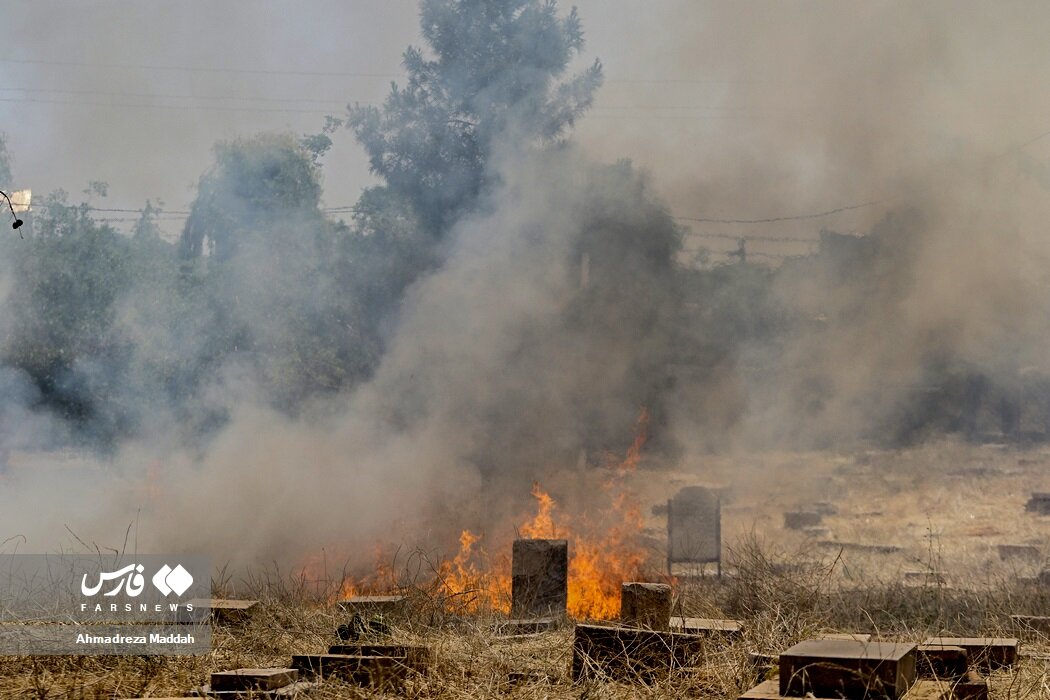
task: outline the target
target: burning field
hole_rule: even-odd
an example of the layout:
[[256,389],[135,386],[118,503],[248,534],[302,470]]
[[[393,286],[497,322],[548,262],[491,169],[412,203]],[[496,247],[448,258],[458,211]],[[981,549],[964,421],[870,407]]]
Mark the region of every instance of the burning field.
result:
[[[360,575],[325,575],[333,560],[329,554],[286,573],[266,569],[213,580],[214,596],[260,601],[247,618],[218,618],[213,652],[202,657],[7,658],[0,676],[7,697],[66,697],[105,697],[174,696],[205,686],[212,673],[238,668],[279,668],[348,641],[386,649],[427,649],[425,671],[373,686],[336,674],[318,686],[303,686],[296,697],[578,697],[581,691],[599,697],[738,697],[766,677],[765,663],[796,643],[834,633],[897,643],[921,643],[928,637],[1020,638],[1020,656],[1007,667],[980,672],[994,698],[1042,698],[1050,680],[1050,636],[1017,620],[1039,620],[1050,600],[1041,574],[1047,567],[1046,516],[1025,509],[1032,490],[1050,491],[1046,450],[943,443],[901,451],[765,453],[744,461],[710,458],[701,472],[668,470],[645,452],[640,439],[592,483],[609,500],[606,512],[571,514],[537,484],[531,492],[533,511],[509,526],[502,544],[497,533],[462,532],[459,549],[448,553],[374,551],[376,569]],[[621,584],[631,579],[670,584],[675,617],[737,621],[740,632],[709,638],[697,663],[649,679],[609,668],[581,682],[573,676],[574,625],[616,625],[621,618]],[[724,573],[676,570],[670,578],[663,567],[666,516],[657,507],[679,489],[696,483],[699,474],[716,480],[723,499]],[[509,622],[511,587],[510,538],[568,539],[567,606],[551,620]],[[786,528],[785,514],[809,509],[823,503],[820,527],[808,531]],[[754,482],[775,467],[783,479]],[[368,600],[397,601],[388,608]]]
[[[196,693],[221,697],[821,697],[966,700],[1050,698],[1050,475],[1050,162],[1045,81],[1050,13],[1042,3],[956,0],[751,4],[670,0],[649,3],[537,0],[228,1],[186,11],[176,3],[38,1],[7,17],[0,106],[0,205],[13,219],[0,256],[0,652],[0,697],[132,698]],[[152,614],[149,625],[214,625],[202,649],[132,648],[100,628],[139,621],[90,618],[87,612]],[[21,589],[46,592],[19,568],[29,555],[97,564],[47,581],[70,589],[29,607]],[[73,649],[28,644],[83,627],[98,634]]]

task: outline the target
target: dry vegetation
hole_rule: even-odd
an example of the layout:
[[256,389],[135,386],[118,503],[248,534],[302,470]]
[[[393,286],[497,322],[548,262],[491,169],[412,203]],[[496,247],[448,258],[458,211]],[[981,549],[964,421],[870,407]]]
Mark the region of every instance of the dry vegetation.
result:
[[[1023,512],[1028,492],[1046,488],[1050,474],[1043,475],[1050,452],[945,444],[902,452],[840,457],[820,455],[771,455],[737,462],[735,473],[718,473],[730,460],[704,465],[706,476],[735,484],[724,512],[726,577],[680,578],[676,581],[676,608],[687,616],[739,618],[747,623],[739,640],[711,645],[705,664],[650,686],[605,679],[574,686],[570,681],[571,623],[546,634],[508,639],[493,634],[494,613],[448,614],[448,604],[427,587],[411,588],[416,611],[381,640],[428,645],[433,656],[429,675],[412,678],[396,693],[371,692],[332,682],[303,696],[313,698],[376,697],[442,698],[517,697],[524,698],[735,697],[759,678],[751,653],[774,655],[795,642],[825,632],[865,632],[881,638],[919,641],[931,634],[1017,636],[1008,616],[1050,612],[1050,586],[1040,586],[1033,577],[1044,566],[1047,519]],[[206,657],[20,658],[0,661],[0,696],[68,699],[182,695],[206,682],[210,672],[241,667],[286,665],[292,653],[318,653],[337,641],[335,630],[347,617],[312,586],[276,575],[224,583],[221,588],[263,601],[262,611],[242,627],[217,627],[213,652]],[[1050,698],[1050,638],[1022,634],[1022,658],[1016,668],[992,675],[992,698]],[[824,540],[781,529],[781,512],[819,500],[835,501],[839,513],[825,518]],[[996,544],[1034,543],[1043,554],[1037,561],[999,560]],[[645,492],[645,498],[657,503],[691,477],[681,473],[662,480],[663,493]],[[891,543],[901,548],[889,554],[859,550],[849,544]],[[748,479],[763,470],[784,477],[781,483]],[[638,483],[654,484],[643,465]],[[510,672],[529,672],[512,685]]]

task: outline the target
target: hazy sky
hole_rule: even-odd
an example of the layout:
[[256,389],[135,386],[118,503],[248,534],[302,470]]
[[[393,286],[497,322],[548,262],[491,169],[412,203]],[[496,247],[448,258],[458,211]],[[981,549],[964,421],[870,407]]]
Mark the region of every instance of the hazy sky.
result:
[[[700,0],[577,0],[587,39],[585,61],[601,58],[608,79],[593,110],[577,130],[582,144],[605,160],[628,157],[651,171],[657,188],[678,214],[748,218],[822,210],[888,196],[914,164],[940,160],[959,143],[1009,147],[1050,127],[1038,86],[1050,55],[1037,31],[1046,12],[1039,3],[873,2],[704,2]],[[9,136],[18,187],[31,187],[39,195],[60,187],[78,194],[91,179],[109,182],[111,195],[97,206],[138,208],[148,198],[160,198],[170,210],[186,209],[193,197],[193,184],[210,163],[215,141],[265,130],[319,131],[326,114],[340,114],[346,102],[380,102],[400,72],[400,56],[407,44],[420,44],[415,0],[8,0],[0,28],[0,129]],[[325,160],[326,206],[350,205],[370,180],[362,153],[345,130]],[[776,232],[812,236],[820,223],[858,231],[882,212],[873,209]]]

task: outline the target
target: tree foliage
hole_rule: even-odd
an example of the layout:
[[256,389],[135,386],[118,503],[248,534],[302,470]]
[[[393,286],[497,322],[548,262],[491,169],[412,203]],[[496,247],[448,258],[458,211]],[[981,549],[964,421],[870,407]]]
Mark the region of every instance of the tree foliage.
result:
[[426,0],[421,3],[421,30],[430,52],[411,46],[402,57],[407,76],[405,87],[394,85],[382,109],[369,106],[351,108],[348,122],[369,156],[371,168],[396,195],[412,205],[420,222],[436,237],[474,202],[486,182],[488,161],[504,138],[519,144],[549,142],[564,135],[590,103],[603,78],[599,62],[583,72],[559,83],[569,64],[583,47],[583,32],[575,8],[563,18],[552,0]]

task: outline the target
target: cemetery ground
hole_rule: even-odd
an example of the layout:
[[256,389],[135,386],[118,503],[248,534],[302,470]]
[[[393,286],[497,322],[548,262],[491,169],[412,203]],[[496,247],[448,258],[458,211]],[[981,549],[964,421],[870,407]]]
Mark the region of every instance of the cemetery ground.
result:
[[[989,698],[1050,698],[1050,628],[1037,619],[1050,614],[1050,580],[1039,574],[1050,567],[1050,518],[1027,506],[1033,493],[1050,492],[1050,449],[942,442],[908,450],[715,456],[673,468],[643,460],[632,482],[647,515],[642,536],[658,558],[666,544],[666,518],[657,507],[684,487],[707,484],[721,495],[723,577],[715,577],[713,565],[651,572],[653,582],[671,583],[673,617],[738,620],[741,628],[704,632],[699,654],[688,663],[644,674],[600,663],[577,679],[572,672],[575,622],[614,625],[614,621],[559,620],[549,629],[505,629],[506,615],[493,610],[458,611],[424,582],[401,590],[403,607],[381,618],[365,615],[357,644],[426,648],[422,662],[392,671],[386,683],[355,674],[287,687],[283,696],[309,698],[397,697],[420,698],[655,698],[674,697],[737,698],[777,675],[779,655],[798,643],[831,635],[870,635],[870,640],[918,645],[931,637],[1018,638],[1020,652],[1015,662],[1004,668],[978,668]],[[239,668],[288,668],[294,656],[323,654],[349,634],[351,614],[303,581],[262,573],[235,583],[237,597],[260,600],[251,614],[216,624],[213,652],[203,657],[7,657],[0,660],[0,696],[44,698],[185,697],[201,691],[215,673]],[[903,697],[983,697],[957,685],[955,694],[920,683]]]

